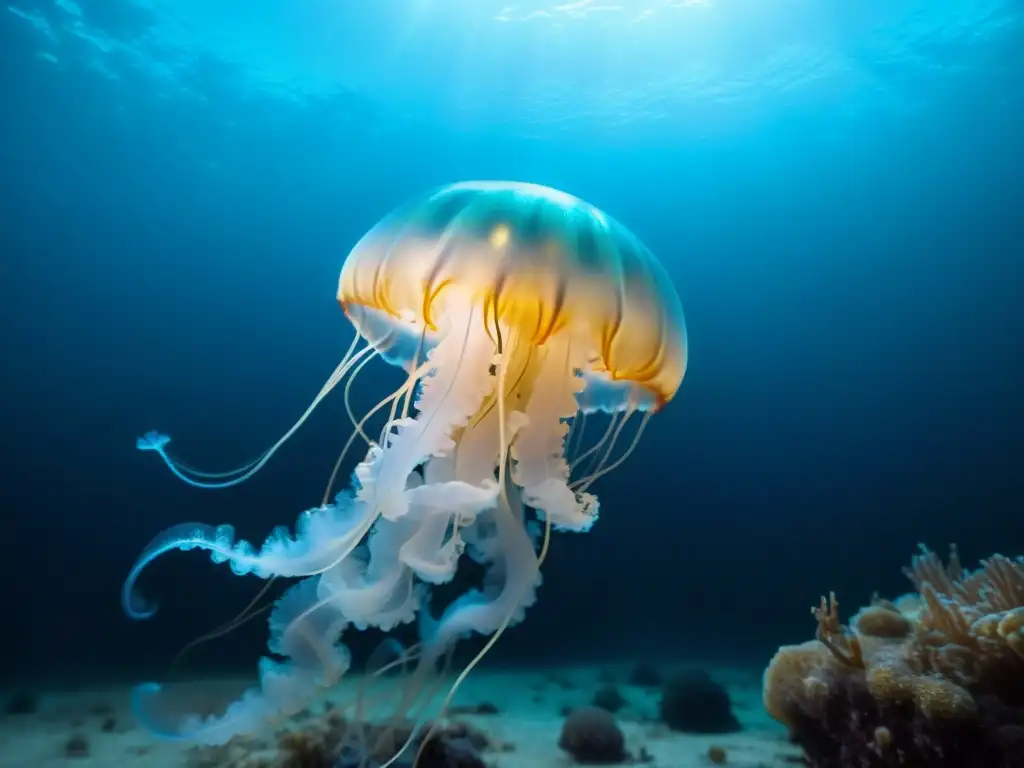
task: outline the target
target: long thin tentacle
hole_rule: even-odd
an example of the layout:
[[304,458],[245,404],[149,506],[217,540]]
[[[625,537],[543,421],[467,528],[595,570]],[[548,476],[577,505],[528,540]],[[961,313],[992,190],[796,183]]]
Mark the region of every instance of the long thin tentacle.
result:
[[156,452],[174,475],[184,482],[197,488],[210,489],[221,489],[235,486],[247,480],[260,471],[274,454],[302,425],[323,399],[347,374],[364,356],[374,351],[370,345],[353,354],[358,336],[349,351],[305,411],[286,433],[255,461],[236,470],[220,473],[204,473],[197,475],[188,473],[191,469],[172,458],[165,448],[171,439],[166,435],[152,431],[137,440],[136,445],[139,450]]

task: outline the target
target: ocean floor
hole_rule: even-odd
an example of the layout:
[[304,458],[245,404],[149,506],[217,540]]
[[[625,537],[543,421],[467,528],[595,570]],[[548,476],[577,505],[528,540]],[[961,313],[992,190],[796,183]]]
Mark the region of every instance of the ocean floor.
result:
[[[728,691],[741,731],[718,735],[695,735],[674,732],[659,720],[660,688],[628,685],[629,667],[606,666],[502,671],[475,670],[460,688],[452,703],[455,712],[444,722],[461,722],[486,735],[491,745],[481,755],[490,768],[568,768],[575,763],[558,745],[567,711],[591,704],[596,691],[613,683],[626,701],[615,715],[633,762],[659,768],[691,768],[721,764],[742,768],[780,768],[800,763],[800,751],[787,742],[784,729],[769,718],[762,707],[760,672],[703,666]],[[275,768],[280,765],[279,736],[282,731],[314,728],[329,715],[352,714],[349,704],[360,681],[347,678],[346,683],[322,697],[296,718],[224,748],[208,748],[157,741],[135,723],[129,711],[129,691],[125,686],[38,694],[33,712],[0,715],[0,768]],[[249,683],[239,679],[206,679],[168,686],[174,708],[186,711],[215,711]],[[372,720],[384,712],[401,686],[401,678],[383,678],[367,691],[365,716]]]

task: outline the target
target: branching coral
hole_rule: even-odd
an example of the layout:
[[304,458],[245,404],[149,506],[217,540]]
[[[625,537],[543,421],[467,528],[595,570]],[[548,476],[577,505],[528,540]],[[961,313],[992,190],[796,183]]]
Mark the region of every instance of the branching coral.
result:
[[857,634],[848,632],[846,628],[839,622],[838,603],[833,591],[827,600],[822,596],[819,607],[812,607],[812,612],[818,623],[816,637],[833,655],[836,659],[847,666],[857,669],[863,669],[864,665],[860,642]]
[[[1017,679],[1024,678],[1024,558],[1012,559],[998,554],[982,561],[980,567],[972,572],[962,569],[956,548],[952,546],[948,565],[944,565],[936,554],[923,547],[905,571],[920,596],[914,652],[922,666],[959,684],[987,691],[1002,690],[1002,679],[1010,670]],[[1024,703],[1024,691],[1020,691],[1016,703]]]
[[905,571],[918,592],[892,602],[876,598],[853,617],[849,626],[842,625],[834,593],[811,610],[817,621],[817,640],[780,648],[764,674],[764,702],[769,714],[789,727],[793,740],[801,745],[814,768],[878,768],[909,765],[918,768],[1019,768],[1024,762],[1024,561],[994,555],[973,572],[964,570],[954,547],[947,565],[925,547]]

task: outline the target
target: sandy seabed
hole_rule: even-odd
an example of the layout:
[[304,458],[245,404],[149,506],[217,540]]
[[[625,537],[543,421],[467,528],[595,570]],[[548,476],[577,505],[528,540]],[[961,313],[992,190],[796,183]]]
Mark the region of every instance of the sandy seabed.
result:
[[[214,768],[209,754],[186,744],[158,741],[136,724],[129,710],[129,688],[115,686],[39,693],[37,712],[0,716],[0,768]],[[590,704],[594,692],[609,679],[627,680],[628,667],[607,666],[474,671],[458,691],[452,705],[469,710],[484,702],[495,705],[497,714],[459,714],[452,717],[483,731],[500,750],[484,752],[484,759],[491,768],[568,768],[575,763],[557,745],[567,709]],[[719,735],[694,735],[674,732],[658,721],[659,690],[616,683],[627,703],[616,715],[630,753],[636,757],[645,751],[653,768],[693,768],[714,765],[708,754],[711,747],[724,749],[727,765],[739,768],[782,768],[800,764],[800,751],[788,743],[784,728],[769,718],[762,707],[760,672],[701,665],[729,690],[734,712],[743,727],[739,732]],[[213,709],[237,695],[249,681],[231,678],[207,678],[176,685],[173,695],[183,702]],[[347,678],[346,683],[311,703],[310,712],[318,713],[329,707],[341,712],[352,698],[359,679]],[[243,763],[225,759],[223,768],[232,768]],[[275,739],[267,738],[268,751],[273,752]],[[302,728],[301,720],[288,727]]]

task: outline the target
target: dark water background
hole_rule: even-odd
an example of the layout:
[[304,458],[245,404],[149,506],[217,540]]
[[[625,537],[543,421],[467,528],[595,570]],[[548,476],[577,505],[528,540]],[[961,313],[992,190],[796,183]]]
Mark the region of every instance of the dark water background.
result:
[[[160,529],[181,521],[231,522],[255,541],[317,502],[348,427],[339,397],[330,401],[254,481],[230,491],[200,492],[178,483],[152,455],[134,452],[134,437],[152,427],[168,430],[181,457],[200,467],[233,467],[267,447],[304,408],[346,348],[352,332],[332,296],[347,248],[388,209],[427,187],[459,179],[512,178],[552,185],[590,200],[632,228],[662,258],[684,299],[692,360],[680,396],[653,420],[635,457],[596,486],[604,510],[592,533],[557,536],[537,605],[495,650],[494,663],[704,656],[762,666],[778,644],[811,637],[810,605],[831,588],[851,610],[875,590],[896,595],[909,586],[900,573],[921,540],[940,550],[957,541],[965,559],[1024,552],[1024,417],[1021,382],[1024,371],[1024,109],[1018,88],[1024,65],[1019,32],[994,39],[976,71],[958,72],[960,49],[936,50],[934,80],[894,83],[904,95],[927,95],[914,109],[872,109],[870,99],[852,116],[814,102],[777,105],[700,134],[671,125],[522,130],[522,125],[402,123],[370,98],[343,92],[299,102],[240,86],[237,68],[202,55],[179,70],[193,96],[167,95],[153,75],[112,53],[117,81],[96,72],[93,47],[64,40],[59,66],[40,56],[40,35],[23,17],[0,9],[0,477],[4,587],[0,679],[158,675],[180,646],[241,609],[262,582],[234,577],[195,552],[158,561],[144,585],[163,605],[155,620],[137,625],[122,616],[117,591],[139,549]],[[196,653],[192,664],[252,669],[267,637],[263,621]],[[115,4],[84,4],[89,22],[134,35],[151,23]],[[393,387],[396,377],[379,363],[359,380],[355,402],[364,409]],[[899,78],[879,60],[876,78]]]

